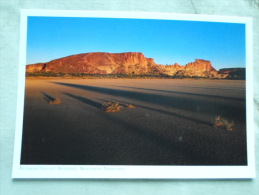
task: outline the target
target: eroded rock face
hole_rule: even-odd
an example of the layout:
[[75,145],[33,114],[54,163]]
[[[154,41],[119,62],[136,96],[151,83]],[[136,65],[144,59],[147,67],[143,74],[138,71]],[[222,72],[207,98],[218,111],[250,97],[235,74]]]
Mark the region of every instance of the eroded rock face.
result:
[[184,66],[181,66],[178,64],[177,63],[173,65],[164,66],[164,65],[159,66],[159,70],[163,73],[167,75],[181,77],[196,77],[215,78],[223,78],[222,75],[218,74],[218,73],[212,65],[210,61],[200,59],[196,59],[195,62],[193,62],[189,63]]
[[59,72],[68,73],[77,73],[100,74],[140,74],[147,73],[150,67],[156,65],[152,58],[147,58],[141,53],[136,52],[120,53],[113,53],[97,52],[89,53],[74,55],[54,60],[47,63],[43,64],[28,65],[26,69],[27,72],[35,72],[39,71],[59,73]]
[[211,62],[207,60],[197,59],[193,62],[186,64],[186,65],[183,70],[185,75],[191,77],[196,77],[194,76],[200,77],[217,78],[218,76],[218,74],[214,67],[212,66]]
[[26,67],[26,72],[36,72],[43,71],[44,67],[44,63],[36,63],[38,64],[28,65]]
[[196,58],[195,62],[188,63],[185,67],[185,70],[188,70],[186,71],[196,69],[200,71],[216,71],[212,66],[210,61],[207,60],[197,59]]
[[69,56],[58,59],[56,59],[46,63],[40,63],[31,65],[27,65],[26,72],[32,73],[35,72],[42,72],[65,73],[75,73],[98,74],[134,74],[139,75],[143,74],[154,75],[166,75],[178,77],[193,77],[216,78],[227,78],[232,74],[234,70],[227,71],[227,69],[219,71],[219,72],[215,70],[210,61],[201,59],[196,59],[195,62],[191,62],[185,65],[180,65],[176,63],[172,65],[157,65],[153,58],[146,58],[142,53],[138,52],[115,53],[97,52],[91,53],[86,53]]

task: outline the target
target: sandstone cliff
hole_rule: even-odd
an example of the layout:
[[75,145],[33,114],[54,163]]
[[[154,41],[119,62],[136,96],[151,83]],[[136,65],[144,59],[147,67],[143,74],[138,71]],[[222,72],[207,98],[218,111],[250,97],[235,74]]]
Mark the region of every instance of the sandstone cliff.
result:
[[37,72],[44,71],[44,63],[36,63],[38,64],[28,65],[26,67],[26,72]]
[[182,66],[176,63],[172,65],[157,65],[152,58],[146,58],[142,53],[138,52],[116,53],[96,52],[91,53],[86,53],[69,56],[58,59],[56,59],[46,63],[41,63],[29,65],[26,66],[26,72],[31,73],[43,72],[62,73],[74,73],[97,74],[132,74],[139,75],[143,74],[152,75],[165,75],[177,77],[193,77],[216,78],[226,78],[231,74],[224,72],[217,72],[212,65],[210,61],[199,59]]
[[195,62],[192,62],[187,64],[183,66],[178,65],[180,64],[168,65],[166,66],[162,65],[158,66],[159,71],[164,74],[172,76],[181,77],[195,77],[214,78],[225,78],[225,75],[221,74],[218,73],[212,65],[210,61],[200,59],[196,59]]
[[57,72],[70,73],[75,73],[98,74],[144,74],[148,72],[152,66],[156,65],[153,59],[147,58],[141,53],[134,52],[122,53],[112,53],[97,52],[93,53],[87,53],[75,55],[70,56],[50,61],[50,62],[32,65],[28,65],[26,68],[26,72],[35,72],[39,71],[50,72],[59,73]]

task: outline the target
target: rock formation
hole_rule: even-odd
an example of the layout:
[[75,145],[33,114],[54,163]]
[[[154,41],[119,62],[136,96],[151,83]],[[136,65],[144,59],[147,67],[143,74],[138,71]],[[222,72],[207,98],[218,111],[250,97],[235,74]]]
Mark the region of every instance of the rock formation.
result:
[[246,73],[245,68],[223,68],[225,69],[220,69],[219,72],[219,74],[224,75],[225,75],[229,78],[234,79],[239,79],[244,80],[245,78]]
[[33,65],[27,65],[26,70],[28,72],[35,72],[39,71],[59,73],[59,72],[66,73],[75,73],[98,74],[144,74],[148,72],[152,66],[156,65],[153,59],[147,58],[141,53],[132,52],[124,53],[112,53],[97,52],[93,53],[87,53],[75,55],[70,56],[50,61],[51,62],[37,64]]
[[44,71],[44,63],[36,63],[38,64],[28,65],[26,67],[26,72],[37,72]]
[[142,53],[138,52],[116,53],[96,52],[91,53],[86,53],[74,55],[69,56],[58,59],[53,60],[49,62],[43,63],[39,63],[26,66],[26,72],[31,73],[43,72],[60,73],[74,73],[97,74],[111,74],[146,75],[164,75],[178,77],[193,77],[216,78],[226,78],[231,74],[227,72],[227,69],[219,71],[219,72],[215,70],[210,61],[200,59],[196,59],[195,61],[182,66],[176,63],[172,65],[160,65],[156,64],[152,58],[146,58]]

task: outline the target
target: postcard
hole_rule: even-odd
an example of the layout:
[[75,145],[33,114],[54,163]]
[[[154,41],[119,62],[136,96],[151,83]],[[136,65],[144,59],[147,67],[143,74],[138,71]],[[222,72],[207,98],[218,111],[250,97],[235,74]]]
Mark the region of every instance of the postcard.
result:
[[253,114],[253,93],[252,22],[251,18],[240,17],[138,12],[80,11],[51,10],[21,10],[19,77],[13,170],[13,178],[70,178],[141,179],[248,178],[255,178]]

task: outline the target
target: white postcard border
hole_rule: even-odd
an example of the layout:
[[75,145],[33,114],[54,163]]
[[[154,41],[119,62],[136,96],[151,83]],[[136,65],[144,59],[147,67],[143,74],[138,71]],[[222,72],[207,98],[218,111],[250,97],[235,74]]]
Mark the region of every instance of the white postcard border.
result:
[[[178,14],[166,13],[138,12],[125,12],[103,11],[91,11],[51,10],[21,10],[20,43],[19,71],[16,122],[14,155],[13,160],[13,172],[12,177],[16,179],[28,178],[110,178],[121,179],[125,178],[134,179],[177,179],[182,178],[193,179],[197,178],[204,179],[235,178],[255,178],[254,135],[253,84],[253,64],[252,19],[244,17],[217,16],[207,15]],[[126,18],[180,20],[217,22],[234,23],[241,23],[246,24],[246,83],[247,129],[247,140],[248,166],[122,166],[100,165],[20,165],[22,137],[22,133],[25,80],[26,49],[27,27],[27,22],[28,16],[78,17],[113,18]]]

